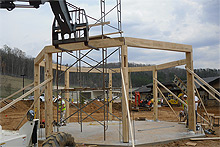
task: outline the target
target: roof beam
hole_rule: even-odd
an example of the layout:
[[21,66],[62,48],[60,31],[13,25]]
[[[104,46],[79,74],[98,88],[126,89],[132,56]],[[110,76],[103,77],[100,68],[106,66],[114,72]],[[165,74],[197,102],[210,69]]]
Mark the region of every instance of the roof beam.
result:
[[186,64],[186,59],[182,59],[184,60],[179,60],[166,63],[158,65],[156,65],[156,70],[160,70],[173,67],[184,65]]
[[143,39],[133,38],[129,37],[125,37],[125,44],[130,47],[146,48],[151,49],[156,49],[169,51],[186,52],[192,52],[192,46],[190,45],[181,44],[173,43],[168,42],[158,41]]
[[[102,73],[99,71],[102,71],[102,68],[96,68],[98,69],[95,68],[91,70],[90,73]],[[76,67],[72,67],[68,69],[70,73],[71,72],[77,72],[77,68]],[[91,68],[87,67],[89,68],[82,67],[81,70],[81,72],[85,72],[84,73],[89,71]],[[61,71],[65,71],[68,67],[68,66],[61,65]],[[52,69],[56,70],[57,66],[58,65],[53,63],[52,65]],[[40,64],[41,67],[45,67],[45,61],[42,61]],[[58,66],[59,71],[60,69],[60,67]]]
[[[105,48],[116,47],[124,45],[124,39],[123,37],[120,37],[116,38],[111,38],[101,39],[91,40],[89,41],[89,45],[97,48]],[[59,45],[59,47],[64,49],[67,50],[72,51],[83,50],[92,49],[89,47],[84,45],[84,42],[79,42],[77,43],[73,43],[63,44]],[[50,46],[46,46],[45,49],[45,53],[54,53],[61,52],[61,50],[57,49],[53,46],[52,45]]]

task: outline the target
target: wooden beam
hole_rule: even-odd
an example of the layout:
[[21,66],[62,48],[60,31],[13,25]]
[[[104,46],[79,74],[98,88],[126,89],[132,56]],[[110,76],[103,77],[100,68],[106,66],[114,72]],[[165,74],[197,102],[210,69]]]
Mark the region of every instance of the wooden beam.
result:
[[[52,134],[53,130],[53,107],[52,90],[52,81],[51,81],[47,83],[45,91],[45,136],[47,137]],[[45,54],[45,79],[48,79],[53,78],[52,65],[52,55],[51,53],[49,54]]]
[[186,68],[187,71],[192,74],[200,81],[210,89],[215,93],[220,96],[220,93],[214,88],[206,82],[196,74],[191,70],[188,68]]
[[189,139],[193,141],[206,140],[220,140],[220,137],[208,137],[206,138],[191,138]]
[[[65,73],[65,89],[69,89],[69,72],[68,69]],[[66,115],[64,116],[69,116],[69,111],[70,111],[69,107],[69,103],[70,102],[66,102]],[[65,98],[69,101],[69,96],[70,98],[69,94],[69,91],[66,91],[65,94]],[[67,119],[67,123],[69,123],[69,120],[71,119]]]
[[[108,22],[104,22],[93,24],[89,24],[88,27],[90,28],[96,26],[105,25],[110,24],[110,21],[106,21]],[[78,27],[75,29],[83,29],[87,27],[85,26],[81,26],[83,27]]]
[[175,61],[174,61],[162,64],[156,65],[156,70],[160,70],[174,67],[184,65],[186,64],[186,59],[181,60]]
[[176,117],[179,122],[179,117],[178,116],[168,101],[162,92],[159,87],[157,87],[158,91],[159,91],[163,98],[166,102]]
[[[101,73],[100,70],[102,71],[102,68],[99,68],[95,69],[95,68],[91,70],[90,73]],[[81,68],[81,72],[85,72],[84,73],[88,72],[91,68],[83,67]],[[78,72],[76,67],[72,67],[67,70],[70,72]],[[68,66],[61,65],[61,71],[66,71],[66,70]],[[43,61],[39,64],[41,67],[45,67],[45,61]],[[58,65],[53,63],[52,66],[52,68],[56,70],[56,66]]]
[[128,143],[129,141],[129,127],[128,122],[129,124],[128,116],[128,112],[126,111],[128,111],[126,107],[126,102],[127,104],[128,100],[126,96],[127,95],[128,97],[129,93],[129,89],[128,72],[128,61],[127,50],[127,46],[122,46],[121,49],[121,69],[124,81],[121,82],[125,84],[124,85],[122,84],[125,88],[122,88],[122,115],[123,113],[122,118],[122,131],[123,141],[124,143]]
[[[189,106],[184,102],[184,101],[179,98],[165,86],[157,80],[158,84],[159,84],[166,90],[171,94],[183,104],[187,107]],[[208,123],[210,122],[208,121],[202,117],[202,116],[198,114],[198,116],[202,118],[202,119]],[[156,80],[155,78],[154,80]]]
[[43,50],[41,50],[41,51],[38,55],[34,60],[34,64],[40,64],[41,61],[43,61],[45,52],[46,48],[45,50],[46,47],[45,46]]
[[[154,121],[156,121],[158,120],[158,96],[157,85],[157,81],[155,80],[153,80],[153,98],[154,100],[153,105],[154,115],[153,113]],[[153,71],[153,79],[157,79],[157,72],[156,67]]]
[[24,98],[29,95],[37,89],[41,87],[42,86],[43,86],[48,83],[48,82],[52,80],[52,78],[45,80],[44,82],[35,87],[24,94],[16,99],[12,101],[12,102],[0,109],[0,113],[7,109],[8,108],[16,103]]
[[[38,98],[40,94],[40,88],[39,88],[35,90],[34,93],[34,100],[38,102],[34,105],[34,110],[36,114],[35,116],[37,117],[34,119],[40,119],[40,99],[38,99]],[[40,84],[40,68],[39,64],[34,64],[34,86],[36,86]]]
[[35,84],[33,83],[32,83],[28,85],[14,93],[5,98],[0,101],[0,104],[3,100],[4,101],[14,96],[27,88],[33,86]]
[[195,79],[193,80],[199,85],[206,91],[214,98],[219,102],[220,102],[220,100],[213,94],[207,89],[199,82]]
[[[195,101],[194,84],[194,76],[188,72],[187,73],[187,93],[188,109],[188,115],[189,129],[194,131],[195,133],[196,129],[196,125],[195,108]],[[189,69],[193,70],[193,56],[192,52],[186,52],[186,68],[190,68]]]
[[[128,72],[140,72],[149,71],[153,71],[155,67],[157,69],[155,70],[160,70],[173,67],[184,65],[186,64],[186,59],[181,59],[183,60],[179,60],[166,63],[162,64],[149,66],[135,67],[128,67]],[[112,71],[113,69],[113,73],[118,73],[120,72],[120,68],[113,68]]]
[[[32,107],[36,104],[34,103],[38,102],[40,95],[44,92],[45,88],[44,86],[44,88],[41,92],[37,97],[38,98],[34,99],[34,101],[27,111],[26,112],[24,116],[22,118],[18,124],[15,128],[16,131],[21,124],[25,118],[26,116],[27,118],[27,115],[28,111],[32,109]],[[36,119],[36,118],[35,117],[35,119]],[[39,123],[39,125],[40,125],[40,124]]]
[[144,48],[153,49],[164,50],[169,51],[186,52],[192,52],[192,46],[190,45],[180,44],[167,42],[159,41],[149,40],[145,39],[141,39],[135,38],[125,37],[125,44],[130,47]]
[[[119,32],[116,32],[108,33],[101,35],[90,36],[89,39],[89,40],[96,39],[102,39],[111,38],[107,36],[112,35],[113,35],[121,33],[123,33],[123,31]],[[105,36],[104,37],[104,38],[101,37]]]
[[196,92],[201,103],[208,118],[210,125],[211,123],[211,119],[207,111],[203,102],[202,98],[201,98],[197,88],[196,87],[194,83],[194,87],[196,91]]
[[[113,71],[109,70],[109,110],[110,114],[113,114],[112,109],[112,72]],[[112,121],[112,115],[109,115],[109,120]]]
[[189,106],[184,102],[184,101],[179,98],[165,86],[156,79],[152,79],[155,80],[156,80],[159,85],[160,85],[171,94],[183,104],[187,107]]
[[154,70],[154,66],[144,66],[142,67],[128,67],[128,71],[131,72],[138,72],[149,71],[153,71]]
[[[114,38],[98,39],[90,40],[89,43],[89,45],[93,46],[97,48],[104,48],[117,47],[123,45],[124,45],[124,38],[122,37],[117,37],[119,38]],[[91,49],[90,47],[86,46],[85,46],[83,42],[77,42],[79,43],[74,43],[62,44],[58,46],[60,47],[70,51],[85,50]],[[54,53],[61,52],[61,50],[57,49],[53,46],[46,46],[45,49],[45,53]]]

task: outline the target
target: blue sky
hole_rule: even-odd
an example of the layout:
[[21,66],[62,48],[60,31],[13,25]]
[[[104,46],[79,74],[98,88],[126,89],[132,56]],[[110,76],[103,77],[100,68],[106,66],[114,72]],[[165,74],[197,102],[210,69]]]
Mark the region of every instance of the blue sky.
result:
[[[132,37],[171,42],[193,45],[194,64],[194,68],[220,68],[220,0],[139,0],[135,1],[131,0],[122,0],[122,22],[124,34],[125,37]],[[53,20],[53,15],[48,4],[44,4],[38,9],[16,9],[10,12],[4,10],[0,10],[0,48],[5,44],[11,47],[16,47],[22,50],[32,57],[36,57],[43,47],[51,44],[51,27]],[[158,64],[185,58],[185,54],[172,52],[145,49],[129,48],[128,52],[129,62],[149,64]],[[100,16],[99,0],[66,0],[69,2],[85,9],[88,15],[99,18]],[[115,10],[111,14],[106,17],[106,21],[110,21],[112,25],[115,25],[117,19]],[[106,0],[106,12],[116,4],[116,0]],[[101,58],[101,53],[94,50],[91,56],[98,60]],[[73,64],[73,59],[67,55],[63,61],[63,63]],[[118,62],[118,55],[113,55],[107,62]],[[91,30],[90,35],[99,35],[99,27]],[[115,31],[105,27],[106,33],[115,32]],[[90,23],[94,23],[92,20]],[[113,50],[111,48],[109,52]]]

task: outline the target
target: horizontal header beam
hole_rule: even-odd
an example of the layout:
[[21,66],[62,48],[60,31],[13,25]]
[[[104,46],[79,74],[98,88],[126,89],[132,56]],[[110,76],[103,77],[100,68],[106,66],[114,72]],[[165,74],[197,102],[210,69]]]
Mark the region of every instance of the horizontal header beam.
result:
[[[89,45],[94,47],[97,48],[103,48],[118,47],[123,45],[124,43],[124,38],[122,37],[118,37],[120,38],[114,38],[98,39],[90,40],[89,43]],[[58,46],[66,50],[73,51],[82,50],[86,50],[91,49],[91,47],[85,46],[84,42],[79,42],[77,43],[62,44]],[[48,53],[54,53],[61,52],[61,50],[57,49],[53,46],[46,46],[45,48],[45,52]]]
[[153,49],[164,50],[169,51],[186,52],[192,52],[192,46],[190,45],[180,44],[167,42],[159,41],[149,40],[145,39],[141,39],[135,38],[125,37],[125,44],[130,47],[144,48]]

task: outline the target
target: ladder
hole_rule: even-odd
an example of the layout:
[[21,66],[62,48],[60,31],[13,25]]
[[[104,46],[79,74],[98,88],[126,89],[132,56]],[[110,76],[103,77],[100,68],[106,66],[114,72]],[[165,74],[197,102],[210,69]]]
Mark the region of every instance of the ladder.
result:
[[175,75],[174,74],[175,79],[174,77],[173,83],[185,94],[187,94],[187,87],[185,83],[178,77]]

